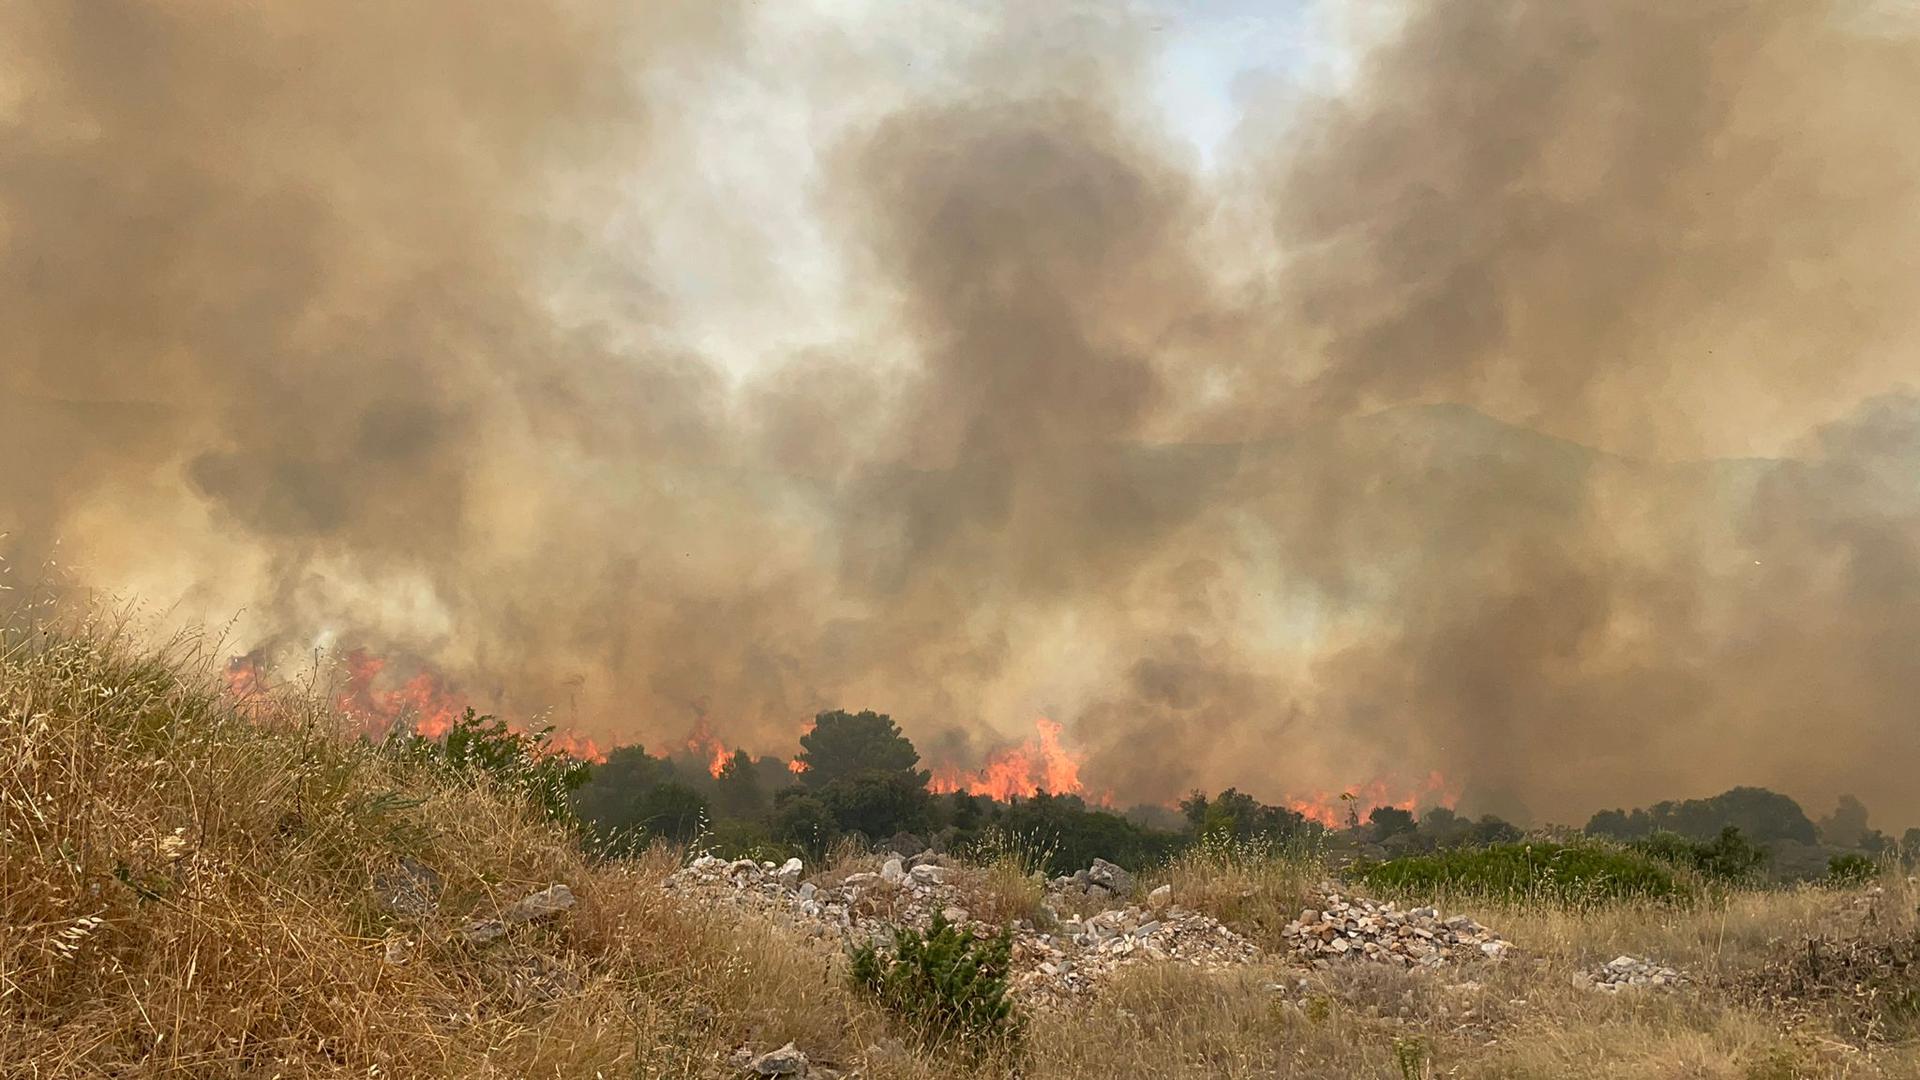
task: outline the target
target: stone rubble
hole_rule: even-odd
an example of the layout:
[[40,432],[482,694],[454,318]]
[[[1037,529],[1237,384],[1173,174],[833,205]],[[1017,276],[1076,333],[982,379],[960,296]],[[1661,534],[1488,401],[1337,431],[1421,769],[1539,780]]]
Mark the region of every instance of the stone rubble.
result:
[[489,944],[505,936],[510,926],[547,920],[572,908],[575,901],[569,887],[563,884],[556,884],[531,894],[507,908],[496,918],[472,920],[463,926],[458,933],[460,938],[469,945],[478,946]]
[[1049,883],[1050,890],[1057,892],[1083,894],[1098,900],[1110,898],[1126,898],[1134,889],[1134,877],[1123,868],[1100,858],[1095,858],[1090,868],[1054,878]]
[[1471,960],[1504,958],[1511,944],[1464,914],[1443,919],[1435,907],[1398,908],[1394,903],[1345,896],[1323,886],[1320,907],[1305,909],[1281,931],[1296,955],[1311,967],[1322,968],[1335,961],[1364,960],[1410,967],[1434,967]]
[[[783,865],[702,855],[667,879],[667,889],[703,903],[721,902],[771,915],[827,948],[890,947],[896,925],[926,930],[937,916],[984,939],[1002,928],[974,918],[979,900],[966,895],[967,871],[924,857],[888,857],[877,872],[850,872],[837,882],[800,881],[803,871],[796,858]],[[1063,1006],[1096,991],[1117,969],[1140,963],[1180,963],[1212,969],[1261,960],[1261,949],[1214,918],[1175,904],[1170,885],[1149,891],[1143,905],[1111,906],[1090,915],[1060,913],[1068,904],[1045,903],[1036,918],[1013,923],[1011,990],[1024,1005],[1042,1007]],[[1320,970],[1337,961],[1368,961],[1418,969],[1505,958],[1512,946],[1505,939],[1467,916],[1444,917],[1433,907],[1398,908],[1394,903],[1340,895],[1330,884],[1322,886],[1319,906],[1305,910],[1283,930],[1293,961]],[[1056,899],[1104,899],[1134,892],[1133,876],[1120,867],[1098,859],[1089,870],[1048,882],[1049,895]]]
[[[765,913],[798,928],[810,938],[835,948],[873,944],[890,947],[896,924],[926,930],[936,915],[981,937],[992,937],[1001,928],[972,918],[968,899],[953,868],[918,859],[909,870],[897,857],[886,860],[879,872],[848,873],[837,885],[812,882],[794,885],[798,873],[749,859],[727,860],[708,855],[699,857],[667,879],[667,889],[702,902],[718,901]],[[1257,947],[1216,920],[1171,903],[1171,890],[1164,886],[1150,894],[1148,907],[1111,908],[1089,916],[1063,915],[1045,905],[1037,921],[1019,920],[1013,924],[1011,991],[1025,1004],[1044,1008],[1063,1005],[1092,992],[1116,970],[1133,964],[1167,962],[1210,968],[1249,963],[1261,956]],[[1100,890],[1133,889],[1132,876],[1118,866],[1096,864]]]
[[792,1041],[777,1049],[757,1056],[750,1056],[742,1067],[747,1074],[762,1077],[783,1077],[806,1078],[809,1073],[809,1062],[807,1056],[796,1048]]
[[373,881],[380,905],[387,913],[404,918],[419,919],[427,917],[433,910],[443,886],[442,876],[425,864],[410,858],[401,858],[396,864],[375,874]]
[[1598,967],[1575,973],[1576,984],[1607,992],[1617,992],[1626,988],[1671,988],[1687,984],[1691,981],[1683,972],[1656,964],[1652,961],[1624,954]]

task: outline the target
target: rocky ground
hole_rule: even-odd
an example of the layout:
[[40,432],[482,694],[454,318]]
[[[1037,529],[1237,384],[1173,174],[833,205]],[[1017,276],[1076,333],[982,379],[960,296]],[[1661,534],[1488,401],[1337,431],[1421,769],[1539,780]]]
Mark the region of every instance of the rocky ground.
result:
[[[896,925],[926,929],[937,915],[984,938],[999,933],[1002,927],[976,918],[968,906],[978,898],[961,883],[962,872],[927,854],[909,862],[898,857],[887,858],[877,871],[855,871],[834,882],[801,881],[803,869],[798,858],[781,865],[702,856],[668,879],[667,888],[680,895],[759,911],[836,950],[864,944],[890,945]],[[1013,993],[1025,1006],[1044,1008],[1058,1006],[1089,993],[1117,969],[1132,964],[1166,962],[1212,967],[1246,963],[1260,956],[1257,947],[1216,920],[1179,907],[1162,888],[1138,904],[1119,904],[1085,917],[1043,905],[1036,918],[1013,920]]]
[[[1027,1007],[1056,1008],[1092,994],[1120,968],[1143,964],[1181,964],[1208,970],[1267,960],[1296,962],[1303,971],[1347,961],[1425,968],[1505,957],[1509,942],[1467,916],[1444,917],[1432,907],[1405,909],[1323,888],[1318,908],[1305,909],[1283,932],[1292,949],[1284,956],[1265,955],[1255,944],[1216,919],[1185,907],[1165,884],[1139,897],[1132,874],[1100,859],[1089,870],[1051,880],[1036,916],[1012,921],[1014,972],[1010,981],[1015,996]],[[928,927],[936,915],[984,937],[999,933],[1002,926],[973,917],[979,896],[970,893],[968,872],[928,852],[910,859],[887,857],[876,870],[847,872],[837,880],[807,880],[799,858],[782,864],[701,856],[667,879],[668,890],[698,902],[727,904],[767,915],[825,946],[841,950],[869,943],[888,947],[896,926]],[[1071,910],[1090,901],[1098,910],[1084,914]]]
[[1628,988],[1672,989],[1688,984],[1691,980],[1684,972],[1640,958],[1624,954],[1602,965],[1575,975],[1576,984],[1613,993]]
[[1301,959],[1314,968],[1342,960],[1360,959],[1411,967],[1435,967],[1470,959],[1502,959],[1510,949],[1510,943],[1474,920],[1461,914],[1443,919],[1435,907],[1398,908],[1395,904],[1323,891],[1321,907],[1306,909],[1281,932]]

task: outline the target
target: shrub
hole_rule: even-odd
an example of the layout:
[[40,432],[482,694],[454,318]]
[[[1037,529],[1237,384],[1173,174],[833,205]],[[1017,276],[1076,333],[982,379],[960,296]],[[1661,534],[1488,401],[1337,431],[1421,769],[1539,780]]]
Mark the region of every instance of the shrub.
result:
[[1920,933],[1909,931],[1883,939],[1870,936],[1811,937],[1772,964],[1755,973],[1753,988],[1762,1000],[1787,1007],[1789,1013],[1824,1016],[1836,1031],[1851,1037],[1903,1042],[1920,1034]]
[[1851,886],[1865,883],[1879,874],[1879,866],[1874,859],[1856,852],[1848,852],[1832,856],[1829,860],[1824,883],[1834,886]]
[[1047,872],[1061,875],[1088,867],[1097,856],[1137,872],[1172,855],[1185,841],[1179,834],[1143,828],[1117,814],[1089,808],[1080,796],[1038,793],[996,810],[993,822],[1004,831],[1024,837],[1037,850],[1049,850]]
[[1377,890],[1427,896],[1441,892],[1500,900],[1548,900],[1559,904],[1581,905],[1631,899],[1687,899],[1693,894],[1692,882],[1667,863],[1637,851],[1596,843],[1565,844],[1551,841],[1534,841],[1475,848],[1450,849],[1430,854],[1354,864],[1348,876]]
[[1019,1021],[1007,992],[1012,938],[1006,930],[994,939],[978,939],[936,916],[927,935],[905,926],[896,930],[893,952],[884,954],[870,943],[853,952],[851,979],[856,988],[873,996],[884,1008],[906,1020],[932,1040],[980,1042],[1018,1037]]
[[1708,879],[1728,884],[1748,883],[1768,858],[1768,852],[1745,839],[1737,826],[1727,825],[1715,840],[1702,843],[1671,832],[1656,832],[1646,838],[1626,845],[1631,849],[1674,866],[1693,871]]
[[442,739],[433,739],[410,730],[396,729],[389,736],[385,746],[399,758],[421,762],[461,778],[484,777],[502,788],[522,795],[550,821],[572,821],[571,792],[586,782],[592,769],[588,763],[555,751],[550,744],[551,726],[528,732],[517,732],[490,716],[478,716],[470,706]]
[[771,825],[772,835],[776,840],[799,848],[810,857],[817,858],[828,849],[838,834],[838,827],[830,811],[819,798],[795,787],[776,793]]

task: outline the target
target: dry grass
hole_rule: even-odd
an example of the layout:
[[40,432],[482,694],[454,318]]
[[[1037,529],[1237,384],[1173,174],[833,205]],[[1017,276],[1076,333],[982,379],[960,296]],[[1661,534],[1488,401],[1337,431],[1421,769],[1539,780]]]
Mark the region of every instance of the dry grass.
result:
[[[499,792],[440,781],[320,732],[322,718],[297,701],[263,702],[246,718],[224,702],[188,649],[143,654],[110,634],[87,630],[8,640],[0,661],[0,1056],[6,1076],[186,1075],[717,1076],[733,1047],[799,1041],[822,1059],[854,1058],[889,1034],[884,1020],[841,991],[839,977],[820,957],[761,927],[675,906],[658,886],[669,860],[591,868],[566,834]],[[452,943],[456,926],[557,881],[574,888],[579,907],[552,928],[528,927],[482,951]],[[374,879],[405,856],[430,866],[445,882],[434,910],[411,919],[382,909]],[[892,1076],[932,1075],[910,1052],[888,1066]],[[389,937],[415,943],[406,963],[388,962]]]
[[1172,902],[1219,918],[1264,947],[1279,948],[1284,944],[1279,932],[1306,907],[1317,906],[1316,887],[1329,876],[1325,865],[1313,850],[1230,843],[1203,843],[1177,856],[1165,869],[1142,879],[1141,889],[1170,884]]
[[1019,921],[1047,927],[1057,906],[1049,903],[1045,887],[1046,865],[1052,852],[1026,839],[994,830],[989,832],[977,849],[966,853],[966,864],[956,867],[949,879],[965,898],[965,905],[975,918],[1004,924]]
[[[845,989],[842,963],[777,928],[727,912],[689,909],[658,886],[675,861],[664,852],[628,864],[590,865],[567,835],[503,793],[435,778],[329,735],[327,714],[299,700],[273,701],[242,717],[203,673],[189,641],[156,653],[94,628],[5,640],[0,669],[0,1076],[729,1076],[733,1048],[796,1042],[815,1059],[876,1077],[1008,1076],[1015,1061],[942,1058]],[[1668,1077],[1782,1080],[1792,1077],[1920,1077],[1914,1048],[1851,1043],[1815,1021],[1790,1029],[1738,988],[1813,934],[1911,932],[1920,894],[1902,877],[1868,890],[1750,892],[1687,907],[1567,909],[1460,904],[1519,945],[1517,959],[1425,974],[1361,965],[1307,975],[1276,962],[1215,974],[1172,965],[1128,970],[1083,1012],[1033,1017],[1019,1074],[1032,1077]],[[1213,913],[1270,944],[1325,871],[1310,854],[1201,849],[1141,884],[1171,884],[1177,903]],[[955,869],[972,905],[996,918],[1033,918],[1043,899],[1033,854],[1011,845]],[[572,914],[478,951],[452,943],[458,924],[557,881],[580,898]],[[1691,971],[1702,984],[1684,993],[1607,996],[1573,986],[1572,973],[1626,951]],[[408,917],[383,907],[374,881],[404,856],[431,867],[444,882],[433,908]],[[870,857],[843,851],[822,873],[872,869]],[[391,938],[413,943],[405,963],[388,961]]]

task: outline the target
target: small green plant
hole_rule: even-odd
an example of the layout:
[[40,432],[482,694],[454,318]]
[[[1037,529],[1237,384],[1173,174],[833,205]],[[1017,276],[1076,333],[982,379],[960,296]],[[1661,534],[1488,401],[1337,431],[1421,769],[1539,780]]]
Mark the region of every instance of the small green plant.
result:
[[1848,852],[1832,856],[1829,860],[1824,883],[1830,886],[1843,887],[1862,884],[1878,876],[1879,867],[1876,861],[1870,857],[1856,852]]
[[384,746],[397,757],[422,763],[457,776],[482,776],[509,790],[520,792],[550,820],[571,821],[574,817],[569,794],[584,783],[592,773],[590,764],[555,750],[550,743],[551,726],[524,732],[511,730],[507,724],[490,716],[479,716],[470,706],[441,739],[434,739],[409,729],[394,729]]
[[1433,1074],[1428,1067],[1428,1049],[1426,1041],[1418,1035],[1394,1039],[1394,1046],[1395,1061],[1404,1080],[1425,1080]]
[[934,1041],[979,1043],[1017,1038],[1021,1025],[1007,991],[1012,939],[1008,930],[991,939],[979,939],[937,916],[925,936],[908,926],[896,929],[893,949],[889,954],[869,944],[853,952],[850,980],[857,989],[873,996],[884,1008],[906,1020]]

